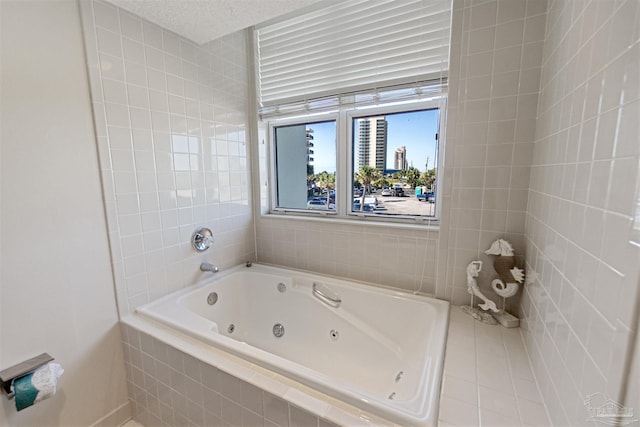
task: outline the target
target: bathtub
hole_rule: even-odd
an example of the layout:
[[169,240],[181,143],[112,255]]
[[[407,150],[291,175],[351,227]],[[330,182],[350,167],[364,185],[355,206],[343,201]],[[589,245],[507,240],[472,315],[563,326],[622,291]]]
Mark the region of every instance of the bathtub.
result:
[[448,322],[448,302],[316,274],[254,264],[250,267],[240,266],[216,274],[206,281],[184,289],[138,308],[135,313],[169,326],[218,348],[368,412],[378,415],[400,425],[433,426],[437,424],[440,387]]

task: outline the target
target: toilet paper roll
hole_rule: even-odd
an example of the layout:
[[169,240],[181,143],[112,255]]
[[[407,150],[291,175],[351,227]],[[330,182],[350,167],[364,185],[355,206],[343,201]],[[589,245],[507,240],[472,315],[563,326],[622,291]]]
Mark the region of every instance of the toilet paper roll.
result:
[[55,394],[57,382],[59,378],[64,372],[63,368],[58,363],[49,363],[24,376],[23,376],[12,381],[11,390],[14,394],[14,398],[17,410],[19,411],[48,398]]

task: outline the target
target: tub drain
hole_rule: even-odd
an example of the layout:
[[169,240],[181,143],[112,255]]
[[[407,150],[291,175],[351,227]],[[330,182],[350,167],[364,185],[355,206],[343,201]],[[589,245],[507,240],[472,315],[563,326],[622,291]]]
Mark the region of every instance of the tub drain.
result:
[[283,325],[278,323],[273,326],[273,333],[275,337],[279,338],[283,336],[285,331],[285,330]]
[[232,333],[233,333],[235,329],[235,325],[234,324],[230,324],[227,329],[227,332],[231,334]]

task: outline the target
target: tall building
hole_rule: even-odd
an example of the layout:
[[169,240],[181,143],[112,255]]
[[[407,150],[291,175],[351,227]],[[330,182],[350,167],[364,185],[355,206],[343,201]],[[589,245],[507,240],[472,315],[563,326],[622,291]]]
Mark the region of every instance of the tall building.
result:
[[373,117],[358,119],[358,146],[357,169],[365,165],[373,167],[381,171],[386,169],[387,132],[387,122],[383,115],[378,117]]
[[314,138],[313,134],[314,130],[310,128],[306,128],[306,144],[307,150],[306,148],[307,154],[307,174],[314,174],[313,165],[314,159],[313,154],[314,156],[314,149],[313,151],[314,144],[313,142]]
[[406,146],[401,146],[403,147],[400,147],[395,150],[394,159],[394,169],[399,170],[407,170],[408,168],[408,163],[407,159]]

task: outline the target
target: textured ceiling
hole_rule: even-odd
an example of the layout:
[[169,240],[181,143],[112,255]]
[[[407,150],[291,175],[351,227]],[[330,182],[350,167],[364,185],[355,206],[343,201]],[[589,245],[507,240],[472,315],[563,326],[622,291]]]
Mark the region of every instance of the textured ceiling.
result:
[[111,3],[187,38],[199,44],[203,44],[217,38],[307,6],[323,0],[106,0]]

